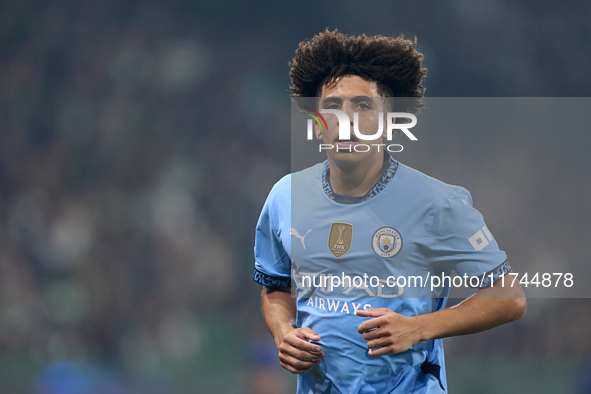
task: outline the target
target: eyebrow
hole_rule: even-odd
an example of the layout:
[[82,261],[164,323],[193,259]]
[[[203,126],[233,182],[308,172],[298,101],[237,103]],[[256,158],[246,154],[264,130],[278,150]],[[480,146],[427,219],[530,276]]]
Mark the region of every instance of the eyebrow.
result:
[[357,97],[352,97],[351,100],[354,103],[356,103],[364,101],[369,101],[373,102],[376,100],[374,100],[375,98],[367,96],[355,96]]
[[320,102],[321,104],[334,103],[342,103],[343,100],[339,97],[324,97],[326,98],[321,98]]
[[[320,102],[321,104],[332,103],[342,103],[343,99],[344,98],[338,97],[323,97],[325,98],[321,98]],[[355,97],[348,98],[352,101],[350,102],[356,103],[364,101],[370,101],[374,103],[375,99],[374,97],[364,96],[355,96]]]

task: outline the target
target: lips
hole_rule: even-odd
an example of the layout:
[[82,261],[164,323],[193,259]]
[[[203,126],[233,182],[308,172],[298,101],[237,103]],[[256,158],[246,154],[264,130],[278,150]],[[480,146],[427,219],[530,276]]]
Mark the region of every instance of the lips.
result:
[[335,140],[335,144],[338,149],[353,149],[353,147],[359,143],[359,141],[356,137],[352,130],[349,137],[351,138],[344,140],[339,140],[338,138],[336,142]]
[[348,140],[346,141],[337,141],[335,145],[336,145],[338,149],[350,149],[354,147],[358,143],[355,141]]

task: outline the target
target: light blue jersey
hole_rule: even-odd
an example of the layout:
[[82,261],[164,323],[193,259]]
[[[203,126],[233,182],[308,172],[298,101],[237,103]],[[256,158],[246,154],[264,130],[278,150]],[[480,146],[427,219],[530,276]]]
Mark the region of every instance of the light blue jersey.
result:
[[[294,280],[298,297],[296,323],[298,327],[309,327],[321,337],[319,344],[327,356],[308,373],[298,375],[298,393],[434,393],[447,392],[442,340],[421,341],[405,352],[377,357],[369,357],[367,343],[356,328],[367,319],[355,315],[355,310],[372,308],[387,308],[403,315],[412,316],[434,312],[445,308],[449,286],[446,282],[432,290],[432,276],[451,274],[452,269],[460,275],[477,276],[482,280],[474,287],[488,286],[501,275],[510,271],[506,254],[500,250],[478,211],[472,207],[471,197],[466,189],[445,184],[389,158],[386,169],[378,182],[364,197],[354,198],[336,195],[328,182],[329,168],[326,162],[283,178],[272,189],[263,208],[256,230],[254,280],[266,286],[289,287]],[[344,279],[365,276],[364,284],[336,283],[335,276]]]

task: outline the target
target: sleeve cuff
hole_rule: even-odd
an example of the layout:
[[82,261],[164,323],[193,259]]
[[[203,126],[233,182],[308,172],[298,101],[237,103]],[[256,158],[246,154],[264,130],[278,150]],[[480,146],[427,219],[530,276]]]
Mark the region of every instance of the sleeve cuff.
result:
[[[483,275],[484,279],[478,288],[483,288],[490,287],[499,279],[503,276],[508,274],[512,269],[507,258],[504,262],[495,268],[487,272]],[[491,279],[491,273],[492,275],[492,282]]]
[[255,268],[253,275],[253,280],[258,283],[265,286],[270,287],[291,287],[291,278],[285,278],[268,275]]

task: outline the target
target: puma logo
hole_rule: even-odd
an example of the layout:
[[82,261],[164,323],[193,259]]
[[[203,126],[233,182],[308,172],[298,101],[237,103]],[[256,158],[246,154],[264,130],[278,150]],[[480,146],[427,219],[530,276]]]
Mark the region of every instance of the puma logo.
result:
[[296,229],[292,227],[290,231],[290,235],[293,235],[300,240],[304,249],[306,248],[305,245],[305,238],[308,234],[308,233],[312,231],[312,229],[308,230],[305,234],[306,235],[301,236]]

